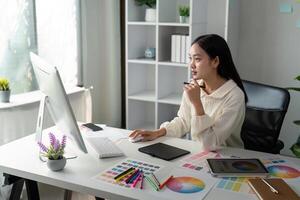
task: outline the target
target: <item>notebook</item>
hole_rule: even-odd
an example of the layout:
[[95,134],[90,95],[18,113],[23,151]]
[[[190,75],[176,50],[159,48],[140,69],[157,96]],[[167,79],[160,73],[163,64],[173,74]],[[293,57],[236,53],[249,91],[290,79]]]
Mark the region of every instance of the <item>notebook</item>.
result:
[[139,151],[161,159],[166,160],[168,161],[190,153],[190,152],[173,146],[162,143],[157,143],[147,146],[143,147],[138,149]]
[[122,150],[108,138],[106,137],[86,137],[86,139],[93,149],[99,154],[99,158],[106,158],[123,156],[124,154]]
[[278,191],[278,194],[275,193],[271,191],[270,187],[259,178],[254,178],[256,179],[248,179],[248,183],[260,200],[300,200],[300,198],[290,187],[284,180],[279,178],[275,178],[265,179],[272,187]]

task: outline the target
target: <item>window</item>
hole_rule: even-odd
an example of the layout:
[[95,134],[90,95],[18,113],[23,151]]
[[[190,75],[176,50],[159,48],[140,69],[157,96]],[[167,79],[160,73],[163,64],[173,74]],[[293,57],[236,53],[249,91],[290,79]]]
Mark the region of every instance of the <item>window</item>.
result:
[[78,0],[0,0],[0,77],[6,77],[10,80],[12,93],[14,94],[37,90],[37,85],[29,58],[29,52],[32,51],[37,53],[51,64],[55,65],[59,70],[65,84],[77,85],[78,62],[77,21]]

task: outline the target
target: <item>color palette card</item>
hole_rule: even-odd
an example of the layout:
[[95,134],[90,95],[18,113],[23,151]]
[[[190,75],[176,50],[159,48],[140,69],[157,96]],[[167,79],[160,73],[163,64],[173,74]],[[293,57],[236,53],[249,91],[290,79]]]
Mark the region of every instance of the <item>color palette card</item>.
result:
[[199,171],[203,169],[205,170],[203,171],[207,171],[208,169],[208,167],[206,161],[207,158],[218,158],[223,157],[217,152],[204,151],[202,152],[197,153],[185,158],[180,161],[181,162],[180,166],[184,168],[192,170]]
[[250,187],[247,182],[247,178],[241,177],[225,177],[227,178],[222,178],[215,186],[215,188],[224,190],[232,192],[237,192],[246,194],[250,195],[254,195],[254,193]]
[[[102,172],[94,177],[95,179],[118,186],[129,188],[131,187],[131,184],[126,184],[125,181],[130,174],[129,174],[119,181],[118,182],[114,180],[114,177],[132,167],[138,169],[143,170],[145,176],[149,176],[152,173],[156,173],[163,168],[165,167],[160,165],[159,165],[142,161],[134,159],[128,158],[114,166]],[[140,187],[135,187],[138,188]]]
[[159,180],[164,180],[171,175],[174,177],[169,181],[168,181],[166,185],[163,189],[158,192],[152,194],[159,196],[158,199],[186,200],[189,199],[203,199],[206,195],[214,186],[218,179],[214,178],[209,174],[206,173],[206,172],[183,169],[178,167],[171,170],[166,168],[160,171],[156,174]]

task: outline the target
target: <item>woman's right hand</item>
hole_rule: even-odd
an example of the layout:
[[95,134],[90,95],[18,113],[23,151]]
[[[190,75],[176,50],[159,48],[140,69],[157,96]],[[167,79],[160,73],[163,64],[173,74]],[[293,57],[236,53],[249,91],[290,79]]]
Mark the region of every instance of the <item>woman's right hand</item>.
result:
[[162,136],[166,134],[166,130],[165,128],[161,128],[161,129],[153,131],[143,130],[135,130],[128,136],[133,139],[139,136],[143,138],[141,141],[148,141],[157,139],[157,138]]

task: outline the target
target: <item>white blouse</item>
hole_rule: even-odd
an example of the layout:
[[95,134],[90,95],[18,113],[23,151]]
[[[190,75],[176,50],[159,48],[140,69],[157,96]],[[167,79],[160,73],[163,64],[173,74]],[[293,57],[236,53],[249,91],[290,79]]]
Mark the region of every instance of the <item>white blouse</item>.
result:
[[208,150],[214,150],[221,146],[231,146],[243,148],[243,143],[240,134],[245,115],[245,97],[243,92],[233,80],[229,80],[212,93],[208,95],[202,88],[200,97],[202,102],[205,114],[201,116],[196,116],[194,108],[185,92],[183,94],[182,100],[177,116],[172,121],[163,123],[160,127],[166,128],[167,136],[179,137],[183,136],[190,131],[192,140],[199,141],[203,149]]

